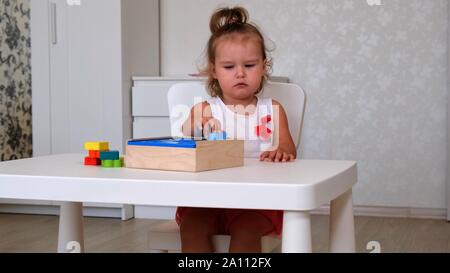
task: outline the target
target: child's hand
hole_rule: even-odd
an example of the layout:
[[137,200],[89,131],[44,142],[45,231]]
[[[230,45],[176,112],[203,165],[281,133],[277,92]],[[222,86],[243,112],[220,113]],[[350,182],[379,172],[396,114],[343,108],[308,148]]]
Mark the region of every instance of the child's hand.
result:
[[272,151],[266,151],[260,154],[260,161],[277,162],[291,162],[295,160],[296,156],[288,151],[281,148],[279,148]]
[[197,128],[198,128],[203,131],[203,135],[205,138],[209,138],[208,137],[211,132],[220,132],[221,130],[221,125],[220,121],[214,118],[210,117],[203,117],[200,123],[198,123]]

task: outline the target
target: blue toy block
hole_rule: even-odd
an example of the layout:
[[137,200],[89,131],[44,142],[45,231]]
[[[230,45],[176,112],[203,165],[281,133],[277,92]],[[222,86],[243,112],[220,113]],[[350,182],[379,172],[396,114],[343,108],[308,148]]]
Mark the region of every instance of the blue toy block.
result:
[[208,139],[208,140],[212,141],[219,140],[225,140],[227,139],[227,135],[225,131],[221,131],[223,132],[213,132],[209,134]]
[[115,160],[119,159],[119,151],[100,151],[100,160]]
[[132,140],[128,141],[128,145],[135,146],[153,146],[164,147],[185,148],[196,148],[196,141],[191,139],[178,139],[169,138],[165,139],[160,139],[138,140]]

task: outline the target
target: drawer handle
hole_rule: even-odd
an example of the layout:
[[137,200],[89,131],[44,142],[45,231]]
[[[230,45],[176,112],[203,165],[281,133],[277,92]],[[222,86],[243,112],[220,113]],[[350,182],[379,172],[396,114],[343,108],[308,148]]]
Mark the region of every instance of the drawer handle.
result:
[[55,45],[56,43],[57,45],[57,8],[56,3],[52,2],[50,2],[50,27],[51,43]]

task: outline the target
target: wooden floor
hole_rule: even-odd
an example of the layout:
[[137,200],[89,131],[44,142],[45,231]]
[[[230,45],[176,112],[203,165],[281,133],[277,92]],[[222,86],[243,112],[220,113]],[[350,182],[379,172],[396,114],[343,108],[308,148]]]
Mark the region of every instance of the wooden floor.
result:
[[[444,220],[364,217],[355,217],[356,248],[358,252],[371,252],[365,248],[369,241],[378,241],[381,246],[381,252],[450,252],[450,223]],[[0,214],[0,252],[55,252],[57,246],[58,216],[51,216],[8,214]],[[85,218],[85,252],[148,252],[147,245],[147,235],[148,229],[157,220],[134,219],[123,221],[119,219],[103,218]],[[320,215],[312,215],[313,252],[327,252],[328,246],[328,216]]]

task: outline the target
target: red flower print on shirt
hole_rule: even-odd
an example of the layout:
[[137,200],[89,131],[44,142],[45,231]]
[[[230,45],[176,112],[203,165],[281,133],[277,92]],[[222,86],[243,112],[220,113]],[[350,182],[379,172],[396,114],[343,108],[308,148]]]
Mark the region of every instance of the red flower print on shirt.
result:
[[272,132],[267,126],[268,123],[271,122],[271,116],[269,115],[267,115],[261,118],[261,124],[256,126],[255,127],[255,134],[262,140],[268,140],[270,137],[272,133]]

